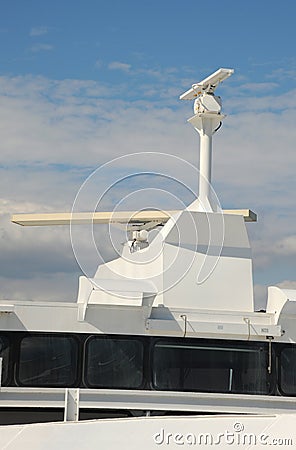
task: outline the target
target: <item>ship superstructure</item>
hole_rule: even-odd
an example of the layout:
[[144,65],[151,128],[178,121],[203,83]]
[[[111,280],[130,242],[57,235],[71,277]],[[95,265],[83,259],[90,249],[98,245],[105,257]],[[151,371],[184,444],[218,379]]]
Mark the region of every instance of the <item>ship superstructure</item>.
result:
[[[94,448],[95,442],[112,448],[137,448],[140,442],[144,450],[160,445],[179,445],[165,433],[188,435],[191,427],[204,425],[205,430],[219,430],[238,422],[237,415],[242,423],[258,434],[261,426],[276,431],[279,421],[284,432],[295,422],[296,368],[296,291],[270,287],[266,311],[254,311],[251,251],[245,223],[256,221],[256,214],[249,210],[221,210],[211,185],[212,137],[220,128],[223,119],[221,98],[214,93],[218,85],[233,73],[233,69],[220,69],[181,95],[182,100],[194,100],[194,115],[188,121],[200,135],[200,178],[198,198],[182,211],[144,211],[40,214],[19,214],[12,217],[12,221],[24,226],[97,224],[110,222],[128,224],[130,236],[119,259],[100,265],[92,278],[80,276],[77,303],[12,301],[0,301],[0,354],[1,360],[0,421],[0,437],[8,449],[30,448],[28,442],[39,433],[43,444],[34,448],[61,448],[47,445],[43,439],[50,430],[66,442],[64,448]],[[158,233],[152,241],[148,242],[149,231],[158,228]],[[129,432],[138,434],[134,444],[129,441]],[[18,432],[27,436],[22,448]],[[88,434],[84,441],[78,440],[81,432]]]

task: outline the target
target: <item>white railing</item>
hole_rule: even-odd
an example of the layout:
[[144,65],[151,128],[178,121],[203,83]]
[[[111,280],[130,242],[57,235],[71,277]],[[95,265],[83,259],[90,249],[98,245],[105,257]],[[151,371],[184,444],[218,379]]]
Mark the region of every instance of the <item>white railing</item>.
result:
[[265,414],[296,413],[295,402],[295,397],[289,397],[258,395],[203,393],[175,392],[132,390],[86,389],[39,388],[7,387],[2,386],[0,394],[0,408],[60,408],[64,410],[64,421],[78,421],[80,409],[92,409],[140,411],[144,414],[150,411],[158,411],[163,412],[168,411],[177,412],[216,413],[238,413]]

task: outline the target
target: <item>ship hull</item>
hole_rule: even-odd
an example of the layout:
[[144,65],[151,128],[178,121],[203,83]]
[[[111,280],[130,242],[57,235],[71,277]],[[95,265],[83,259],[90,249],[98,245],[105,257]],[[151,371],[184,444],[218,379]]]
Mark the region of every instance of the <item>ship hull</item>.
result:
[[149,417],[118,419],[108,419],[89,421],[18,425],[0,427],[1,450],[93,450],[97,449],[112,450],[150,450],[160,448],[203,448],[214,447],[225,449],[230,447],[251,448],[264,448],[272,446],[279,446],[283,448],[292,448],[296,442],[296,414],[281,414],[279,415],[254,416],[240,415],[192,416],[174,417]]

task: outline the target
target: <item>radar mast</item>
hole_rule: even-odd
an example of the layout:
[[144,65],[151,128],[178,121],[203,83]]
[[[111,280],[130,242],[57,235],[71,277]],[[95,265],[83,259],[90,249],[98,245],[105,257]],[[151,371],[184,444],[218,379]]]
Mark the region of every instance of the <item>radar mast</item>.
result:
[[214,95],[215,90],[220,83],[233,74],[234,70],[230,69],[221,68],[200,82],[192,85],[192,88],[187,91],[180,96],[180,100],[194,100],[194,116],[187,120],[198,132],[200,137],[200,167],[199,194],[197,202],[197,209],[200,211],[212,212],[214,208],[211,199],[211,182],[212,160],[212,135],[221,127],[223,118],[226,116],[221,113],[222,107],[221,97]]

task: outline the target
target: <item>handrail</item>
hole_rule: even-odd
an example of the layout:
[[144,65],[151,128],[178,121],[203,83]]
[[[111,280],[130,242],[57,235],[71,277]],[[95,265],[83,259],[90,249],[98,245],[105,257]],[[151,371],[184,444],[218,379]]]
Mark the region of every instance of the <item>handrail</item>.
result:
[[[161,391],[129,390],[97,389],[80,389],[77,396],[77,401],[73,403],[75,415],[68,414],[68,420],[78,420],[79,410],[82,409],[144,411],[180,412],[249,413],[256,414],[274,414],[283,413],[296,414],[295,405],[295,397],[260,395],[216,393]],[[0,408],[58,408],[65,409],[65,402],[66,388],[12,388],[2,387],[0,394]],[[78,391],[75,387],[72,391]]]

